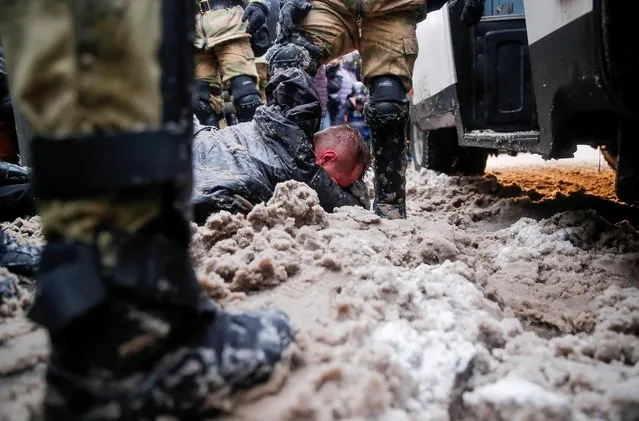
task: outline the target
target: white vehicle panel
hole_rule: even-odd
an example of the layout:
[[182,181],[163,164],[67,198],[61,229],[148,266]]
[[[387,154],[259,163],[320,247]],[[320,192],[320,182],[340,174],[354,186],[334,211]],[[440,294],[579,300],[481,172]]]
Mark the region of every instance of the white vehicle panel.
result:
[[593,0],[524,0],[524,4],[526,19],[528,42],[531,45],[542,38],[581,17],[593,11]]
[[441,9],[428,14],[425,20],[417,25],[417,36],[419,51],[413,73],[413,103],[415,104],[423,101],[442,91],[446,88],[456,83],[456,77],[450,29],[448,4],[445,4]]

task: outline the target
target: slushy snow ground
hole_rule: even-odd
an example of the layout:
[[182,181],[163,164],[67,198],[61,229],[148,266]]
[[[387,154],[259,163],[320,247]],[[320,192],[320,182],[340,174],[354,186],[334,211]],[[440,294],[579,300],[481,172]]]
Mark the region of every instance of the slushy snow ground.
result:
[[[508,420],[603,420],[626,421],[639,419],[639,236],[636,230],[637,210],[611,198],[612,175],[595,150],[580,149],[575,160],[553,162],[526,155],[517,164],[509,157],[491,158],[485,177],[451,177],[427,171],[409,171],[409,220],[384,221],[367,211],[347,207],[329,215],[319,208],[314,192],[294,182],[282,183],[270,203],[258,206],[247,216],[216,214],[194,233],[193,252],[201,282],[210,295],[228,309],[278,307],[289,313],[296,326],[301,355],[294,364],[281,368],[287,382],[257,399],[236,399],[229,420],[281,420],[415,420]],[[21,299],[5,304],[0,329],[0,420],[29,420],[36,414],[44,388],[41,379],[47,351],[44,334],[24,320],[23,310],[30,302],[31,281],[20,278]],[[38,220],[16,222],[7,228],[27,240],[38,239]]]

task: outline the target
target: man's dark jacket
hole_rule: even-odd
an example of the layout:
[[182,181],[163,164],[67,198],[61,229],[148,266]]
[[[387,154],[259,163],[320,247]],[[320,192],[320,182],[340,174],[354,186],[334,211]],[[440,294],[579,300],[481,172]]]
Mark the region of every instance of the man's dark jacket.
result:
[[267,104],[258,108],[252,122],[243,123],[218,131],[214,128],[196,125],[193,147],[193,158],[195,185],[193,200],[195,220],[202,223],[213,212],[224,210],[232,212],[246,212],[253,205],[270,199],[277,184],[291,179],[306,183],[318,193],[320,204],[325,210],[331,212],[335,207],[360,205],[359,200],[355,196],[339,187],[324,170],[315,164],[315,156],[312,138],[319,126],[321,115],[321,104],[312,78],[299,69],[288,69],[272,78],[266,88]]

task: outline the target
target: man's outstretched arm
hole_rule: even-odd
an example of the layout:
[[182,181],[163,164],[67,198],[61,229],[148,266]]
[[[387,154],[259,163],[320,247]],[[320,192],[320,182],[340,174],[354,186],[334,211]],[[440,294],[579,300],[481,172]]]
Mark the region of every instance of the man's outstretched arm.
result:
[[319,198],[320,204],[325,211],[329,212],[333,212],[334,209],[343,206],[362,206],[360,199],[348,191],[343,189],[336,184],[324,169],[319,168],[313,177],[308,181],[306,183],[317,192]]

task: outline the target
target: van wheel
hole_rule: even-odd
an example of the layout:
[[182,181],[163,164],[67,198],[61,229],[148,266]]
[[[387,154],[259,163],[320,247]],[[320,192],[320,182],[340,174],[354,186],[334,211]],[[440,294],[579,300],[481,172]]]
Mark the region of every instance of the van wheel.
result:
[[467,175],[482,175],[485,171],[487,160],[489,154],[488,150],[479,148],[460,148],[459,146],[457,156],[453,165],[452,172]]
[[479,148],[463,148],[458,145],[457,134],[454,128],[442,129],[424,132],[413,126],[412,139],[411,143],[412,147],[414,165],[417,170],[424,168],[447,174],[481,175],[484,172],[489,152],[488,150]]
[[600,151],[603,157],[606,162],[613,170],[617,171],[618,159],[618,154],[615,147],[610,147],[604,145],[600,147]]
[[618,140],[619,148],[617,156],[617,166],[616,191],[618,198],[627,203],[639,205],[639,167],[636,162],[639,162],[639,147],[634,134],[638,121],[622,118],[618,130]]

